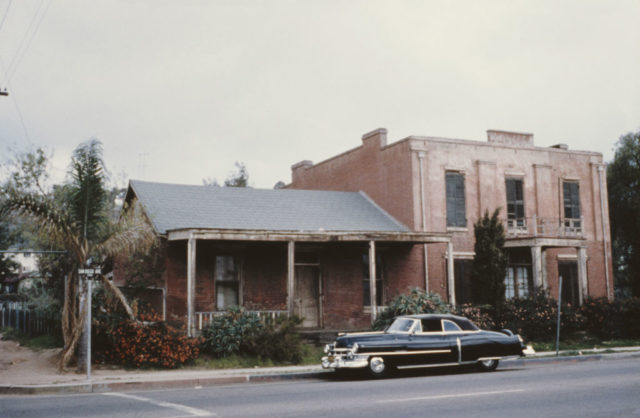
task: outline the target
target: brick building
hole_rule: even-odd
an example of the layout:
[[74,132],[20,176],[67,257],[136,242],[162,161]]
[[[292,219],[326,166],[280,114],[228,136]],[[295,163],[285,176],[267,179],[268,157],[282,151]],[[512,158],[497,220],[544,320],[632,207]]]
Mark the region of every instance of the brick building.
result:
[[[410,230],[387,213],[362,192],[287,190],[269,190],[181,185],[131,181],[126,198],[129,207],[140,207],[162,242],[159,270],[148,277],[166,319],[185,323],[190,334],[194,334],[209,320],[231,306],[240,305],[261,315],[298,315],[304,318],[303,326],[307,328],[353,329],[369,326],[389,288],[404,288],[411,284],[405,279],[416,276],[406,271],[413,249],[427,243],[450,242],[450,235]],[[116,285],[126,286],[128,269],[122,263],[117,263],[114,273]]]
[[[292,166],[292,189],[363,191],[386,211],[413,231],[451,237],[448,242],[431,242],[412,246],[405,255],[401,269],[394,272],[382,270],[382,304],[411,287],[421,287],[439,293],[453,303],[470,302],[470,270],[474,252],[474,223],[486,212],[500,208],[507,235],[506,245],[509,257],[508,273],[505,278],[506,297],[525,296],[541,286],[557,296],[559,276],[563,277],[563,299],[579,305],[586,297],[613,296],[613,285],[605,167],[600,153],[570,150],[563,143],[547,148],[533,146],[533,135],[489,130],[487,142],[416,136],[412,136],[388,145],[386,128],[363,134],[362,145],[319,163],[304,161]],[[359,288],[345,289],[357,294]],[[382,264],[386,254],[381,250]]]

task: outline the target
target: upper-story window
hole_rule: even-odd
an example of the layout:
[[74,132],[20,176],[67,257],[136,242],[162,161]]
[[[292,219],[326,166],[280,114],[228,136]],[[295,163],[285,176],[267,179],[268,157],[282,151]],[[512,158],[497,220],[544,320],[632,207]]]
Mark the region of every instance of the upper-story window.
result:
[[581,218],[579,187],[579,183],[574,181],[564,181],[563,184],[564,218],[564,222],[565,230],[580,231],[581,227],[580,217]]
[[466,216],[465,189],[465,179],[463,173],[451,172],[446,172],[446,189],[447,223],[447,227],[467,227]]
[[523,191],[523,183],[522,179],[516,178],[507,178],[506,181],[507,215],[509,228],[525,227],[525,218]]

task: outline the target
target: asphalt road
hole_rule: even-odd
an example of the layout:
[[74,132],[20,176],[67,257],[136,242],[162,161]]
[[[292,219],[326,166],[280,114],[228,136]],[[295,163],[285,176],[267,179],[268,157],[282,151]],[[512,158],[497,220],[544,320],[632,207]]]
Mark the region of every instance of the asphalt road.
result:
[[483,373],[454,369],[428,369],[406,373],[384,380],[371,380],[355,377],[308,380],[262,384],[249,384],[203,388],[78,395],[34,396],[0,396],[0,417],[151,417],[155,418],[205,416],[234,417],[308,417],[379,417],[470,416],[565,417],[640,416],[640,359],[625,359],[587,362],[531,365],[523,367],[500,368],[495,372]]

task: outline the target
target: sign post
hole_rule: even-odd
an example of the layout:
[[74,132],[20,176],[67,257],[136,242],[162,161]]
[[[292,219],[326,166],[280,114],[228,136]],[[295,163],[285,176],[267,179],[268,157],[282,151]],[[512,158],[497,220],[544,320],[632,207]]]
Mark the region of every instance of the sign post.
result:
[[558,299],[558,306],[557,311],[558,309],[557,318],[557,326],[556,347],[556,356],[560,355],[559,354],[560,331],[561,321],[561,309],[562,287],[562,276],[559,276],[559,280]]
[[92,328],[91,324],[92,318],[92,286],[93,276],[101,273],[101,268],[86,268],[84,269],[79,269],[78,273],[81,277],[84,276],[87,281],[87,296],[86,319],[85,329],[87,353],[86,360],[86,366],[87,380],[91,379],[91,332]]

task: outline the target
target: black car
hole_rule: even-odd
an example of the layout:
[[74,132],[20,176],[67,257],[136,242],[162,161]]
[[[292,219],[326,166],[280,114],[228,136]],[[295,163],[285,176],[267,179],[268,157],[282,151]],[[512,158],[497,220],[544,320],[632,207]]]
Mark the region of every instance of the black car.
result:
[[326,356],[321,359],[323,368],[343,369],[366,368],[375,377],[383,376],[391,369],[475,364],[479,369],[486,371],[496,370],[500,358],[523,356],[528,350],[521,337],[508,330],[497,332],[481,330],[469,320],[460,316],[440,314],[398,316],[384,332],[351,333],[338,336],[334,344],[330,344],[325,347]]

